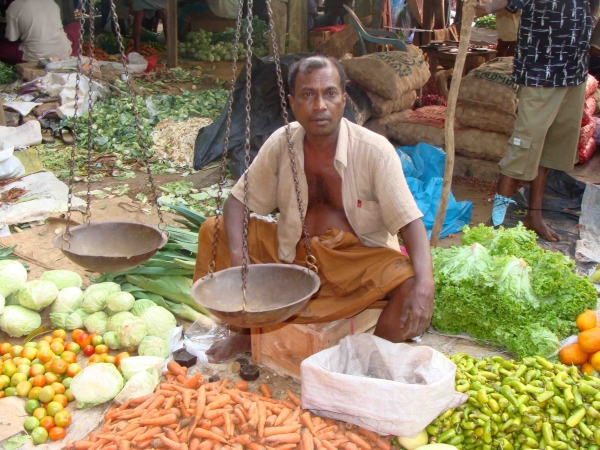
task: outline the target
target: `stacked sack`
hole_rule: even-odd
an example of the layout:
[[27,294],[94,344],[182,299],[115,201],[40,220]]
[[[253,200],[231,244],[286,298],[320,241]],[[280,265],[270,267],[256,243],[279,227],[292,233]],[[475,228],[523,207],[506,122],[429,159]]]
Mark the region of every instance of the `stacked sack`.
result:
[[588,75],[586,86],[586,97],[582,119],[582,123],[579,143],[578,148],[579,164],[587,162],[593,155],[597,149],[597,145],[595,137],[596,131],[598,126],[597,122],[593,116],[596,112],[597,106],[596,92],[597,92],[599,83],[592,75]]
[[394,51],[370,54],[365,56],[343,60],[341,63],[344,68],[349,79],[366,92],[371,101],[371,120],[364,125],[368,128],[379,126],[379,121],[394,113],[410,109],[414,104],[417,98],[416,90],[420,88],[426,84],[430,76],[429,68],[423,57],[421,50],[413,46],[408,46],[409,52]]

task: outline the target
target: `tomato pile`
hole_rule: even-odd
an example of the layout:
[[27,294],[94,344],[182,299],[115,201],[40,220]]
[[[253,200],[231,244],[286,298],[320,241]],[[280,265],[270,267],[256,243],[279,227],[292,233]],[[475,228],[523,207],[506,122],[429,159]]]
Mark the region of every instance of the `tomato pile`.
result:
[[113,364],[120,368],[120,363],[122,359],[129,358],[130,354],[127,352],[122,352],[115,356],[110,355],[108,346],[104,344],[102,336],[95,333],[87,334],[83,329],[77,329],[72,332],[72,338],[83,350],[83,354],[89,357],[87,364],[100,363],[106,363]]

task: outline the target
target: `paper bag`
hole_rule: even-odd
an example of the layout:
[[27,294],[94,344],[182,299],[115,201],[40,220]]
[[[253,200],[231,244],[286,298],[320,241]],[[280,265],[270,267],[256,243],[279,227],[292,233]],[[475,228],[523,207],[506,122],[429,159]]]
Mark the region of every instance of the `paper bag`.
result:
[[367,334],[345,337],[339,345],[320,352],[304,360],[301,366],[302,392],[302,407],[322,417],[348,422],[383,435],[414,437],[444,411],[462,404],[469,397],[455,391],[455,379],[456,365],[442,354],[429,347],[398,344]]

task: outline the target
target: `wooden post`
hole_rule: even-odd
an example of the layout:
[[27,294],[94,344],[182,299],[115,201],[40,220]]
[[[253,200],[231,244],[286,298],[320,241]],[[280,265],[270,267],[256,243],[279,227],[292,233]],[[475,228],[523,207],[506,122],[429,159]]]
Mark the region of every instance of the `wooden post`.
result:
[[[287,3],[281,0],[272,0],[270,1],[272,12],[272,17],[275,30],[276,42],[279,54],[281,55],[285,54],[285,45],[287,25]],[[270,48],[270,55],[273,56],[272,48]]]
[[301,53],[307,51],[307,42],[308,10],[308,5],[306,0],[289,0],[288,4],[289,8],[289,53]]
[[445,0],[434,0],[434,29],[441,29],[445,28],[446,24],[445,4]]
[[[433,0],[423,0],[423,24],[422,29],[427,30],[433,30]],[[432,33],[422,33],[422,38],[421,45],[427,45],[431,40]]]
[[463,24],[460,35],[459,48],[455,63],[454,72],[448,97],[445,122],[445,146],[446,156],[445,167],[442,191],[436,217],[431,235],[431,245],[436,248],[439,243],[439,237],[445,219],[448,202],[451,189],[454,165],[455,150],[454,133],[454,124],[457,99],[461,82],[461,74],[463,73],[470,39],[475,10],[471,0],[465,0],[463,10]]
[[170,69],[178,66],[178,39],[177,18],[178,14],[177,5],[177,0],[167,0],[167,24],[168,22],[167,31],[167,65]]

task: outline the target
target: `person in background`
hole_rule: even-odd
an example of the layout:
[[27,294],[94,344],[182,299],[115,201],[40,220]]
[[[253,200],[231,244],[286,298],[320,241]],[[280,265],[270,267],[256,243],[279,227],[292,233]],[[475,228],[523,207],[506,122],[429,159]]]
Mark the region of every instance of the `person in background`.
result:
[[5,36],[6,40],[0,42],[0,60],[6,63],[15,64],[43,59],[55,58],[60,60],[77,55],[78,45],[80,34],[80,22],[74,22],[62,27],[60,7],[52,0],[16,0],[11,3],[6,12],[7,23]]
[[513,57],[515,52],[519,22],[521,12],[511,13],[505,9],[496,12],[496,26],[498,35],[497,56],[500,57]]
[[324,5],[324,14],[319,14],[318,10],[319,6],[317,0],[308,0],[308,32],[320,28],[343,24],[343,16],[348,13],[343,7],[344,3],[349,5],[351,3],[343,0],[325,0]]
[[140,51],[142,28],[142,24],[145,14],[148,14],[151,18],[157,10],[160,19],[163,25],[165,40],[167,36],[167,25],[166,0],[133,0],[133,38],[134,44],[133,51],[138,52]]
[[492,212],[492,222],[494,226],[502,225],[509,204],[514,202],[511,198],[516,192],[521,181],[530,182],[530,193],[527,214],[523,222],[526,227],[536,232],[541,238],[554,242],[560,240],[559,235],[545,223],[542,213],[542,200],[548,174],[551,169],[569,172],[573,170],[578,157],[578,145],[585,97],[591,34],[594,26],[589,0],[478,0],[476,11],[479,17],[506,8],[511,14],[521,10],[521,16],[514,61],[513,82],[519,85],[518,96],[519,104],[513,133],[508,142],[507,155],[499,162],[501,174]]

